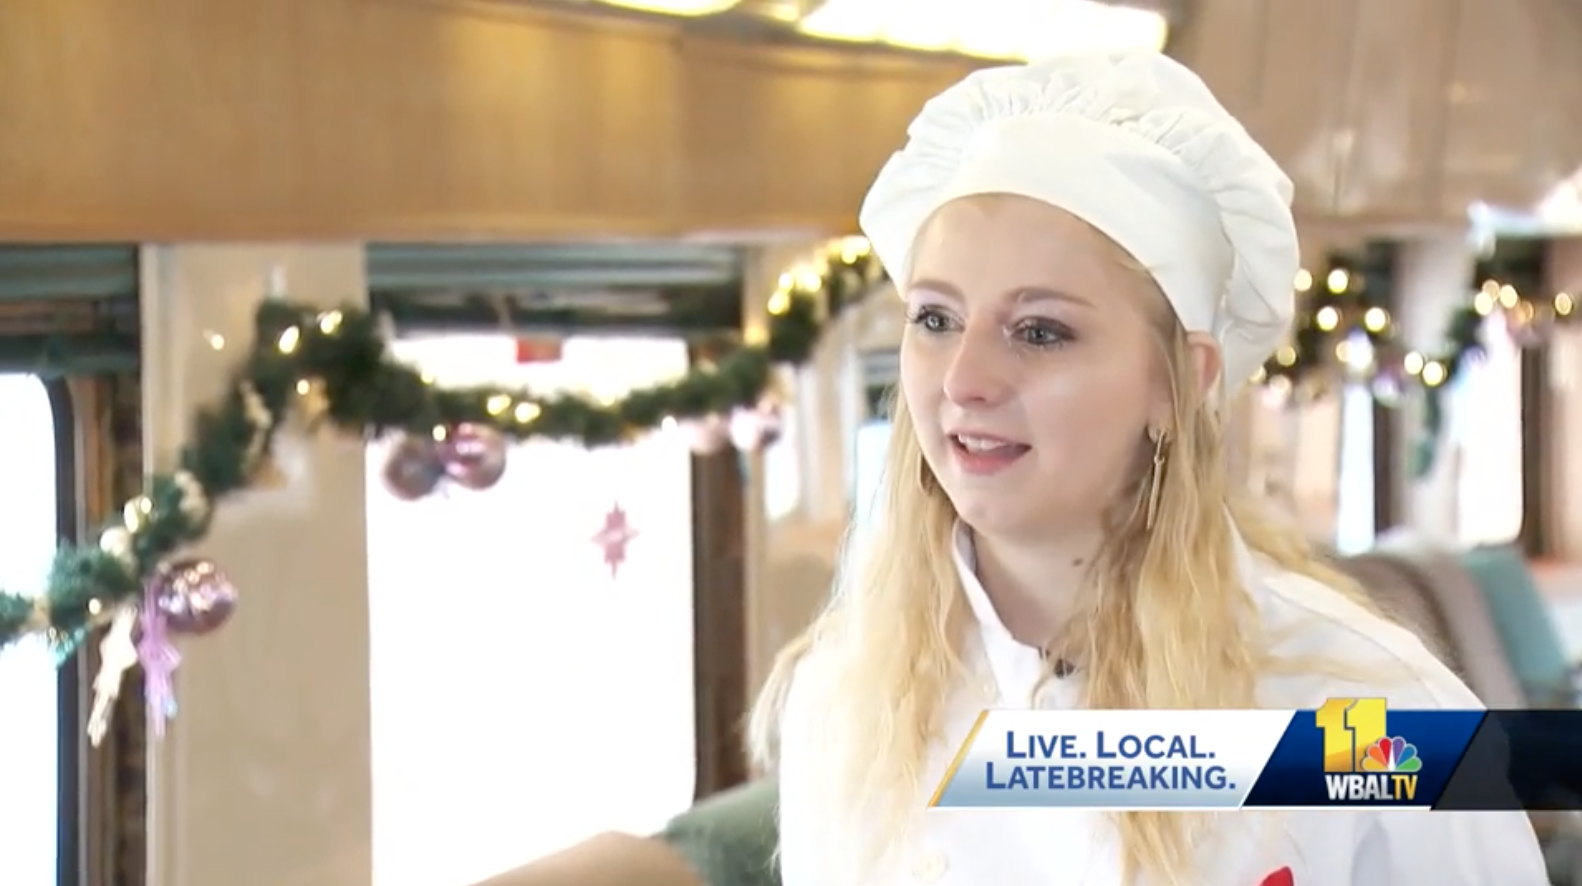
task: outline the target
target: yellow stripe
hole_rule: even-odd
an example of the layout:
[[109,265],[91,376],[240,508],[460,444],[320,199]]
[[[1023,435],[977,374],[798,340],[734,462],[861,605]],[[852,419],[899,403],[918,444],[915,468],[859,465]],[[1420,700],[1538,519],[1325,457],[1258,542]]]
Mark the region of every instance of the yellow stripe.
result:
[[989,714],[989,710],[985,709],[981,712],[943,776],[927,807],[935,808],[966,758]]

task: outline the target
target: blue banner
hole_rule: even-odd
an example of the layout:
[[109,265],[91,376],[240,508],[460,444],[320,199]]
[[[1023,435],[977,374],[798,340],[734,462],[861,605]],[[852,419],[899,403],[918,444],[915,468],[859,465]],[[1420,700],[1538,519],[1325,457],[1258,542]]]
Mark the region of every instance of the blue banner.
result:
[[1344,807],[1430,808],[1440,810],[1582,810],[1582,711],[1526,710],[1520,711],[1388,710],[1383,699],[1334,699],[1318,710],[1296,712],[1244,802],[1243,808]]

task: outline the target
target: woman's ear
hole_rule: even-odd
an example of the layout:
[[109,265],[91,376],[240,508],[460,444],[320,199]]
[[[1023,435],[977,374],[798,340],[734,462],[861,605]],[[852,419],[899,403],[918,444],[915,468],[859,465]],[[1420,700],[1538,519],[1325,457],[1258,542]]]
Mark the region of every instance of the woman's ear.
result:
[[1209,334],[1200,332],[1187,333],[1187,352],[1191,362],[1193,378],[1197,385],[1197,391],[1200,402],[1211,400],[1218,386],[1223,369],[1223,360],[1221,348],[1217,340]]
[[[1185,353],[1188,364],[1185,383],[1196,385],[1195,390],[1186,393],[1185,401],[1189,410],[1214,401],[1222,369],[1222,355],[1218,342],[1207,333],[1187,333]],[[1169,385],[1165,385],[1159,392],[1149,416],[1149,429],[1173,429],[1176,423],[1172,420],[1175,408]]]

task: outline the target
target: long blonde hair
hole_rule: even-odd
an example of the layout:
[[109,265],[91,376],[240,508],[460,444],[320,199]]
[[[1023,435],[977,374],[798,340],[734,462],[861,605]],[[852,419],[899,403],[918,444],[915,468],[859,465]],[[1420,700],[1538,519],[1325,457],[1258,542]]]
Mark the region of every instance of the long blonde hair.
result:
[[[1116,506],[1104,551],[1096,558],[1061,650],[1084,663],[1085,706],[1094,709],[1231,709],[1255,707],[1256,680],[1272,661],[1237,563],[1232,533],[1237,529],[1253,551],[1363,603],[1362,590],[1316,558],[1302,539],[1239,503],[1230,488],[1218,415],[1192,381],[1188,338],[1160,293],[1156,326],[1171,381],[1174,422],[1155,524],[1149,529],[1138,501],[1150,481],[1146,468]],[[959,643],[970,620],[949,545],[955,511],[926,465],[905,403],[898,398],[882,491],[882,517],[862,546],[860,563],[848,545],[834,595],[810,628],[780,653],[753,713],[749,740],[760,763],[772,763],[785,698],[798,663],[814,647],[831,658],[841,683],[834,697],[819,697],[830,782],[840,793],[841,814],[860,812],[878,825],[869,864],[904,834],[919,811],[917,799],[947,703],[966,674]],[[1128,873],[1162,885],[1193,883],[1193,849],[1207,820],[1199,814],[1124,811],[1113,815]]]

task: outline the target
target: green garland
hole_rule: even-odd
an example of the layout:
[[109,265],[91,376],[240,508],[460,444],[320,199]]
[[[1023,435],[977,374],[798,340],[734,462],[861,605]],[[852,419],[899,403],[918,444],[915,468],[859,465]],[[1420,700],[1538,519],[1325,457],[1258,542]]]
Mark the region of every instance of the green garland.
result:
[[1437,351],[1413,351],[1399,342],[1390,313],[1379,303],[1369,286],[1370,274],[1356,273],[1339,264],[1332,266],[1323,281],[1311,281],[1289,343],[1265,363],[1260,381],[1294,391],[1331,377],[1339,360],[1336,352],[1359,333],[1366,336],[1375,351],[1371,382],[1387,380],[1389,384],[1374,384],[1374,396],[1392,407],[1408,385],[1420,391],[1423,398],[1422,424],[1414,444],[1411,471],[1419,478],[1431,472],[1444,428],[1444,395],[1483,349],[1484,322],[1498,309],[1525,313],[1541,324],[1569,319],[1574,312],[1568,296],[1558,296],[1552,305],[1517,297],[1516,290],[1491,279],[1465,303],[1452,310]]
[[117,608],[139,601],[145,580],[173,553],[204,538],[215,503],[258,482],[267,468],[270,444],[288,414],[312,394],[314,417],[359,435],[378,436],[392,431],[422,433],[462,423],[484,423],[512,439],[549,438],[577,441],[590,448],[618,444],[671,419],[696,419],[757,405],[771,386],[774,365],[805,363],[829,320],[871,291],[883,276],[878,261],[861,241],[848,240],[830,251],[809,273],[787,275],[770,302],[766,340],[739,346],[679,379],[632,392],[619,402],[603,403],[570,393],[541,398],[530,391],[484,387],[446,388],[433,385],[417,370],[391,358],[377,318],[359,307],[327,311],[279,300],[266,300],[257,309],[252,353],[236,370],[226,399],[196,414],[190,443],[181,450],[176,471],[152,477],[145,494],[131,501],[93,544],[66,545],[55,556],[43,594],[37,598],[0,592],[0,651],[27,635],[44,635],[63,661],[93,628],[107,623]]
[[1365,334],[1377,352],[1389,352],[1394,345],[1393,324],[1388,312],[1376,304],[1369,287],[1371,277],[1335,263],[1328,269],[1322,280],[1307,279],[1298,284],[1301,309],[1293,325],[1289,341],[1265,362],[1261,375],[1264,384],[1283,385],[1291,390],[1299,389],[1319,379],[1327,379],[1337,360],[1337,350],[1357,333]]

